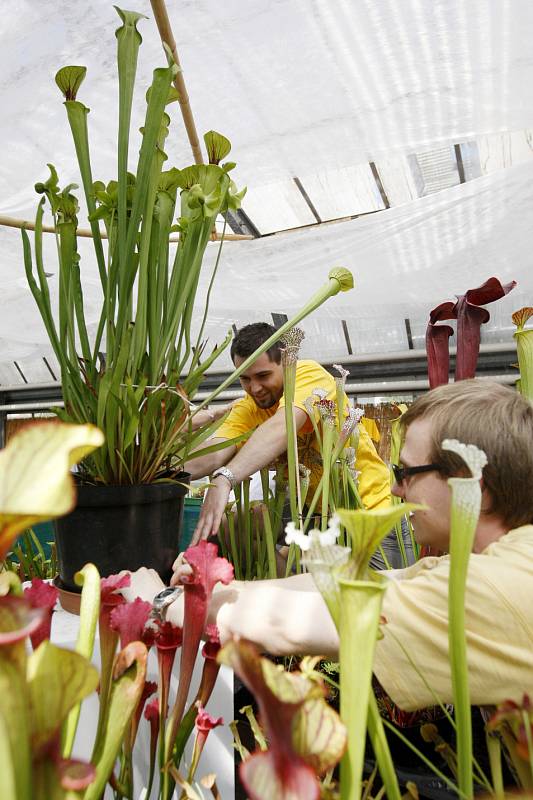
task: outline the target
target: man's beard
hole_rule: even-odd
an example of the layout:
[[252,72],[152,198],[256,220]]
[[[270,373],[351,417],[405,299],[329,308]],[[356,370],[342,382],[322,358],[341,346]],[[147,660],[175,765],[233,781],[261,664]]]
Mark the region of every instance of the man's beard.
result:
[[271,393],[267,397],[260,400],[253,398],[255,403],[259,408],[264,409],[268,409],[274,406],[278,401]]

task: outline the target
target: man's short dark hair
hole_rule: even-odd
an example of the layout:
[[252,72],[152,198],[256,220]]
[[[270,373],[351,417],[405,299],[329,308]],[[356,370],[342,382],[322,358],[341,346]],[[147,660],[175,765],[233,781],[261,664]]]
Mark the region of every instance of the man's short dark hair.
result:
[[[272,325],[262,322],[247,325],[238,330],[235,335],[232,343],[230,352],[232,360],[235,361],[235,356],[242,358],[248,358],[278,330]],[[266,352],[271,360],[279,364],[281,360],[281,350],[279,342],[275,342]]]

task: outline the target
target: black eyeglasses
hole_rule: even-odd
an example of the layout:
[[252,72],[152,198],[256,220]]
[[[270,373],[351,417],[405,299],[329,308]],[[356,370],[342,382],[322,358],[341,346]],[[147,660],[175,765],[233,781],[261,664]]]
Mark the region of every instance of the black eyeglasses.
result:
[[408,467],[393,464],[392,467],[393,472],[396,483],[401,484],[408,477],[421,473],[433,471],[441,471],[442,467],[438,464],[433,463],[431,464]]

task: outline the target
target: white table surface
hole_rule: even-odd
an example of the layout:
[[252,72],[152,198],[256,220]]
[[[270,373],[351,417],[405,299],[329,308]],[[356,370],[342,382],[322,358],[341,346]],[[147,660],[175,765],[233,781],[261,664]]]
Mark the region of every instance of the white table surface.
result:
[[[228,725],[234,718],[233,697],[233,671],[222,665],[212,696],[206,707],[208,712],[215,717],[223,717],[225,724],[211,731],[205,746],[196,775],[197,780],[207,773],[216,773],[218,787],[223,800],[232,800],[235,794],[234,781],[234,761],[233,738]],[[98,715],[98,697],[94,692],[83,703],[76,739],[72,756],[89,760],[91,755]],[[139,726],[134,753],[134,772],[135,800],[142,800],[144,783],[148,779],[149,763],[150,725],[142,716]],[[60,608],[53,613],[51,641],[60,647],[73,648],[77,637],[79,617]],[[193,701],[199,684],[204,658],[199,654],[192,681],[189,702]],[[147,680],[157,681],[158,676],[157,655],[152,647],[148,659]],[[178,674],[180,651],[178,650],[173,672],[170,704],[174,700]],[[193,734],[187,747],[180,771],[186,775],[184,764],[188,766],[192,750]],[[100,663],[98,636],[94,650],[93,662],[99,669]],[[113,796],[108,785],[105,795],[105,800]],[[157,797],[155,785],[152,790],[152,798]],[[209,790],[204,790],[204,797],[211,797]]]

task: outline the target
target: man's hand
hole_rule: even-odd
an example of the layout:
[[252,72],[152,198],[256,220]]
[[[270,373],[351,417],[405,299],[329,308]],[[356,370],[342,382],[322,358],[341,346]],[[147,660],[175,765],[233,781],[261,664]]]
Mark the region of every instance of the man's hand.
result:
[[188,578],[192,575],[193,569],[187,561],[183,552],[177,556],[177,557],[172,566],[173,572],[170,584],[172,586],[178,586],[185,582],[186,583]]
[[130,573],[130,586],[119,590],[125,598],[127,602],[132,602],[138,597],[151,603],[156,595],[165,587],[165,585],[155,570],[144,567],[142,567],[136,571]]
[[205,497],[198,522],[191,540],[191,546],[218,534],[219,529],[231,489],[229,482],[222,476],[218,476],[212,483]]

